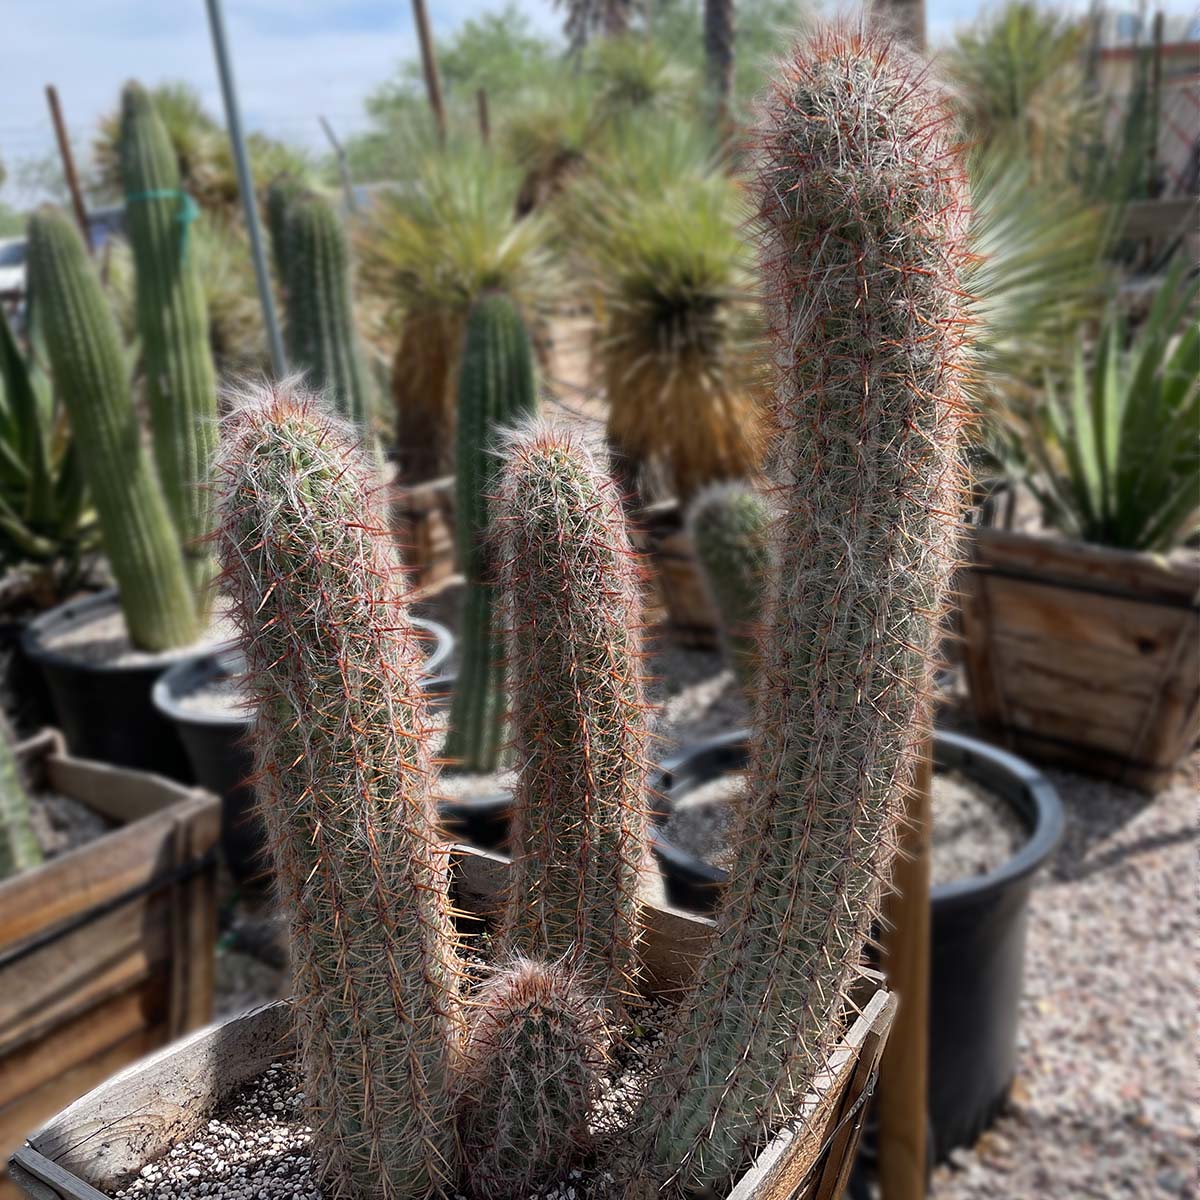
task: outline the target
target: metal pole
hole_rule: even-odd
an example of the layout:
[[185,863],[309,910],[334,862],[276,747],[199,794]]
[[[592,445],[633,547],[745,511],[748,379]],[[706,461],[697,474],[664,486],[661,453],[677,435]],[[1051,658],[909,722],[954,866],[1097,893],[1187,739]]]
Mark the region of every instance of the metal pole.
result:
[[336,136],[330,124],[324,116],[320,115],[318,119],[335,153],[348,212],[353,213],[357,212],[357,205],[350,177],[345,149]]
[[287,365],[274,302],[258,216],[254,186],[244,141],[234,79],[228,51],[220,0],[206,0],[210,28],[223,96],[228,131],[233,151],[244,213],[273,370],[278,380],[287,375]]
[[441,92],[440,82],[430,25],[424,0],[412,0],[412,6],[417,27],[424,77],[429,103],[433,112],[439,144],[445,146],[447,136],[446,117]]
[[75,217],[89,252],[94,250],[88,219],[62,114],[56,87],[52,84],[47,84],[45,89],[54,127],[65,179],[71,198]]

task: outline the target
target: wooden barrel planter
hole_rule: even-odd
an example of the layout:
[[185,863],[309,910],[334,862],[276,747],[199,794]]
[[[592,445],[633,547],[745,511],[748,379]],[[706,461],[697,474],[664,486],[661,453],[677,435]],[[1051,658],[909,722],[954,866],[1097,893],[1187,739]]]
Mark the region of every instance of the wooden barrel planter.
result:
[[975,534],[963,605],[964,658],[976,720],[985,735],[1036,761],[1059,764],[1153,793],[1162,788],[1200,735],[1200,557],[1191,552],[1165,561],[1162,557],[982,527]]
[[[71,797],[117,825],[95,840],[0,883],[0,1147],[6,1159],[30,1129],[117,1070],[211,1020],[216,922],[216,848],[220,827],[220,805],[214,797],[155,776],[71,757],[57,731],[46,731],[17,747],[32,787]],[[13,1200],[22,1194],[11,1180],[0,1175],[0,1199]]]
[[455,572],[455,476],[446,476],[417,484],[405,486],[393,483],[390,490],[392,523],[402,548],[404,561],[412,571],[412,585],[424,587],[443,581]]
[[673,638],[678,644],[704,649],[715,649],[719,645],[718,616],[711,602],[678,502],[671,500],[648,506],[635,518],[631,532],[636,547],[648,560],[661,604]]
[[[32,1135],[12,1158],[11,1173],[32,1200],[106,1200],[131,1176],[204,1128],[212,1112],[275,1061],[293,1056],[291,1008],[281,1001],[207,1029],[120,1074],[71,1105]],[[826,1072],[806,1103],[798,1125],[777,1135],[726,1195],[726,1200],[834,1200],[842,1194],[855,1154],[864,1115],[896,1004],[893,995],[876,986],[830,1057]],[[712,922],[670,909],[646,906],[643,957],[648,992],[669,993],[687,982],[712,935]],[[455,846],[453,865],[458,906],[466,913],[485,919],[497,911],[508,863],[503,857]]]

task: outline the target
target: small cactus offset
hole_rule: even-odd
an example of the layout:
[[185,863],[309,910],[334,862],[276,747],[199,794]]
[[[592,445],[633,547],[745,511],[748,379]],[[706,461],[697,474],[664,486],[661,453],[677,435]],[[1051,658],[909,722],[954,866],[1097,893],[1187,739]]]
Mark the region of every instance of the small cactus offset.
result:
[[160,481],[182,548],[199,611],[206,613],[211,603],[209,584],[216,570],[206,538],[211,529],[211,501],[207,483],[217,438],[216,380],[210,344],[205,296],[195,254],[189,252],[190,224],[197,211],[190,197],[182,191],[176,152],[148,93],[138,83],[128,83],[122,94],[120,157],[129,237],[136,265],[136,314],[152,421],[154,454]]
[[458,1081],[458,1122],[467,1184],[473,1200],[523,1200],[536,1190],[564,1178],[591,1146],[589,1123],[606,1061],[606,1033],[602,1008],[566,966],[518,959],[488,980],[473,997]]
[[0,711],[0,880],[39,865],[42,861],[42,852],[31,818],[31,802],[23,781],[15,752],[15,738],[7,717]]
[[449,1073],[461,1031],[461,971],[448,898],[448,865],[439,837],[432,787],[431,737],[420,687],[420,643],[401,606],[399,567],[377,503],[373,471],[356,449],[354,433],[285,385],[253,396],[228,418],[223,441],[219,543],[257,708],[254,738],[259,797],[282,901],[291,917],[295,993],[308,1100],[327,1197],[366,1200],[424,1198],[457,1173]]
[[495,444],[498,431],[536,410],[537,398],[530,341],[513,302],[502,293],[489,293],[478,299],[469,316],[459,376],[459,409],[457,434],[456,529],[458,564],[465,577],[467,589],[462,626],[462,660],[452,702],[445,754],[464,771],[494,771],[500,760],[505,738],[504,653],[489,529],[490,501],[499,467]]
[[800,45],[776,78],[766,104],[758,195],[767,297],[774,312],[783,484],[775,537],[779,566],[764,632],[763,678],[756,701],[756,742],[714,949],[664,1036],[662,1059],[639,1118],[650,1153],[633,1164],[631,1179],[669,1181],[676,1189],[723,1182],[795,1109],[819,1073],[841,1029],[841,1014],[879,899],[927,705],[930,662],[955,547],[962,477],[959,446],[966,333],[962,281],[967,204],[950,118],[919,64],[883,35],[835,28]]
[[85,476],[98,512],[104,543],[117,584],[131,642],[139,648],[154,653],[195,642],[202,629],[177,536],[157,477],[142,443],[118,330],[93,267],[74,225],[60,212],[43,207],[29,221],[29,288],[32,308],[43,335],[56,386],[65,404]]
[[315,193],[294,194],[286,202],[284,274],[289,363],[304,374],[307,385],[331,401],[336,411],[366,432],[372,409],[372,384],[354,330],[350,283],[350,263],[347,241],[340,222],[330,205]]
[[757,678],[759,657],[758,634],[772,569],[771,514],[769,502],[746,483],[711,484],[697,495],[688,512],[688,528],[709,596],[719,616],[722,640],[728,664],[734,669],[743,688],[751,690]]
[[513,719],[519,771],[513,806],[511,887],[501,939],[521,954],[575,962],[610,1005],[619,1008],[636,987],[638,930],[637,893],[646,842],[644,797],[647,730],[641,677],[639,580],[617,489],[576,435],[536,421],[510,435],[494,513],[503,591],[509,611]]

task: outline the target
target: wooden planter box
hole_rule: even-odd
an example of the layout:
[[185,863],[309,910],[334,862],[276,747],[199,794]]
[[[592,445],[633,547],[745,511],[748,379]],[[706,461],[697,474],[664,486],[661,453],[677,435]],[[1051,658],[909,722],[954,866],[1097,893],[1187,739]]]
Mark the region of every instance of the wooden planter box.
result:
[[714,650],[719,645],[718,616],[710,600],[693,546],[684,526],[683,517],[677,501],[666,501],[644,508],[633,523],[633,535],[636,546],[649,560],[657,590],[674,640],[683,645]]
[[[70,1106],[33,1135],[11,1160],[12,1175],[34,1200],[106,1200],[124,1179],[204,1126],[214,1108],[276,1060],[293,1055],[290,1005],[282,1001],[214,1026],[119,1074]],[[854,1158],[865,1111],[896,1004],[894,996],[879,988],[871,995],[829,1060],[828,1072],[806,1104],[804,1119],[796,1130],[778,1135],[728,1195],[727,1200],[832,1200],[841,1195]],[[712,922],[665,908],[647,907],[643,957],[649,992],[669,992],[686,983],[712,934]],[[505,858],[455,846],[456,902],[466,912],[485,918],[496,911],[507,867]]]
[[392,522],[403,549],[403,559],[412,571],[411,581],[414,586],[423,587],[440,582],[455,572],[455,476],[446,476],[411,486],[392,485],[390,491]]
[[[17,748],[32,785],[70,796],[120,825],[96,840],[0,884],[0,1164],[31,1129],[120,1068],[211,1019],[216,916],[216,847],[221,820],[217,799],[158,777],[70,757],[58,732],[46,731]],[[15,1200],[22,1192],[0,1173],[0,1199]]]
[[1159,557],[981,527],[976,533],[963,603],[964,656],[976,718],[984,733],[1034,760],[1056,763],[1152,792],[1162,788],[1200,735],[1200,564],[1195,555],[1168,562]]

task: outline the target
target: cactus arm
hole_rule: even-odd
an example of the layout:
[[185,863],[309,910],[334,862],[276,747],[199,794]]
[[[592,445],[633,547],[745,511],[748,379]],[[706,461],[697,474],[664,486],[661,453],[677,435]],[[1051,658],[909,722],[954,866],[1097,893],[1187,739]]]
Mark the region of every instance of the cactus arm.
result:
[[13,733],[6,718],[0,713],[0,880],[41,864],[43,856],[31,819],[31,802],[22,780],[14,749]]
[[195,642],[201,629],[175,531],[159,484],[141,441],[117,328],[77,232],[62,214],[44,208],[33,215],[29,227],[29,280],[50,363],[72,427],[87,482],[100,519],[104,543],[119,590],[130,638],[137,647],[154,653]]
[[152,420],[154,455],[165,498],[184,551],[185,561],[201,616],[207,615],[212,599],[209,586],[216,567],[205,539],[212,526],[211,499],[207,485],[217,437],[216,379],[210,344],[205,296],[195,259],[188,251],[189,227],[196,206],[181,189],[178,163],[169,136],[145,89],[133,82],[123,92],[120,153],[128,232],[136,266],[136,313]]

